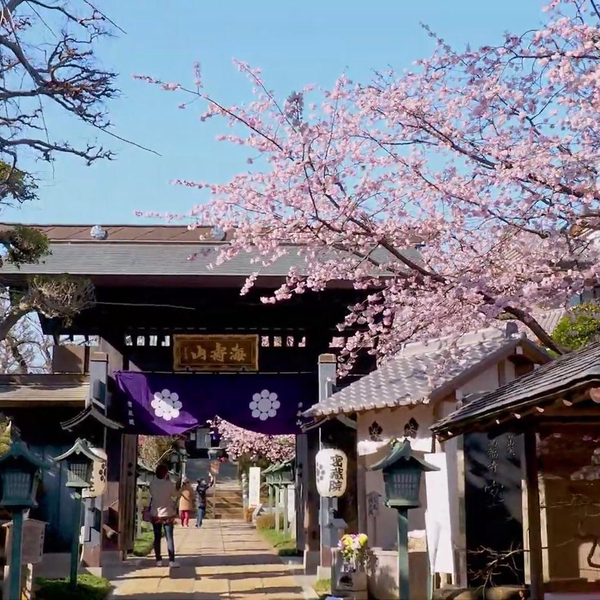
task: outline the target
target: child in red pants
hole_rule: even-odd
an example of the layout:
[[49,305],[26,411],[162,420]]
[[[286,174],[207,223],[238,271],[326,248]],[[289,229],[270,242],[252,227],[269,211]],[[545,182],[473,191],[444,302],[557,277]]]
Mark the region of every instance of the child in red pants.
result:
[[189,481],[184,478],[180,492],[179,507],[179,511],[182,527],[188,527],[189,525],[190,512],[194,509],[194,491]]

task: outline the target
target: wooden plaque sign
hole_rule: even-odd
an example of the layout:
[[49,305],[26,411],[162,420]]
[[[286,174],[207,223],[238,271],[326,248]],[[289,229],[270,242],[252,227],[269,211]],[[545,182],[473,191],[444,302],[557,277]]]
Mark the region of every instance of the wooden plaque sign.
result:
[[[37,564],[42,561],[45,535],[45,530],[46,522],[33,519],[24,519],[23,524],[22,551],[21,560],[21,564]],[[6,558],[7,564],[10,564],[12,555],[11,549],[12,541],[12,533],[13,521],[3,525],[9,529],[6,541]]]
[[179,371],[258,371],[258,335],[174,335],[174,370]]

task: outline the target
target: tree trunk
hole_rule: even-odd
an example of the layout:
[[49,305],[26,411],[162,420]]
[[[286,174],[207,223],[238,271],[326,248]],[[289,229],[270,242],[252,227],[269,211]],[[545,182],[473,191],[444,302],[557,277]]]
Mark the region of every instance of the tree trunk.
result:
[[20,319],[26,315],[28,311],[24,309],[18,308],[13,307],[0,322],[0,341],[6,340],[8,335],[10,331],[17,323]]

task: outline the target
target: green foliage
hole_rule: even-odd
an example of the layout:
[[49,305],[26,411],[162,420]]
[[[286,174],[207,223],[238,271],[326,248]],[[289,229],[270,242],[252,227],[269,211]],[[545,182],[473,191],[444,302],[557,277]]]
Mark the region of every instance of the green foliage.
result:
[[38,229],[21,225],[18,225],[4,230],[0,232],[0,243],[4,248],[6,252],[6,261],[12,264],[18,265],[30,263],[36,263],[49,254],[49,242],[47,237]]
[[142,524],[142,532],[140,536],[135,539],[133,552],[134,556],[141,557],[146,556],[152,551],[154,538],[153,532],[151,526],[147,523]]
[[331,594],[331,579],[319,579],[314,583],[313,588],[317,595],[321,598],[323,598]]
[[20,203],[35,199],[37,186],[33,178],[28,174],[0,160],[0,202],[8,199],[12,199]]
[[88,574],[82,574],[78,576],[76,588],[70,587],[68,579],[36,579],[36,586],[39,586],[35,594],[36,600],[105,600],[109,595],[111,591],[111,585],[107,579]]
[[9,422],[7,419],[2,419],[0,422],[0,456],[5,455],[9,450],[11,441],[10,437]]
[[283,531],[277,531],[273,529],[268,529],[259,529],[258,530],[265,541],[274,548],[279,556],[298,556],[302,553],[297,549],[296,540],[284,534]]
[[577,350],[582,348],[599,338],[600,332],[600,307],[594,303],[583,303],[575,307],[559,321],[552,335],[555,340],[567,350]]

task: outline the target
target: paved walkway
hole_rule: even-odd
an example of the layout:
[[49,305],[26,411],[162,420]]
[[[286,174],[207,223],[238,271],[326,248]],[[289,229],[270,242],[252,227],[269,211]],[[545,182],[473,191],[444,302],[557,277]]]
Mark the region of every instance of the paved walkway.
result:
[[[207,520],[201,529],[175,527],[176,555],[181,568],[156,567],[153,558],[131,559],[117,570],[111,580],[115,587],[113,598],[117,599],[181,600],[185,599],[200,600],[234,599],[301,600],[305,598],[302,588],[294,578],[294,567],[283,564],[251,525],[239,521]],[[162,553],[166,557],[166,547]]]

